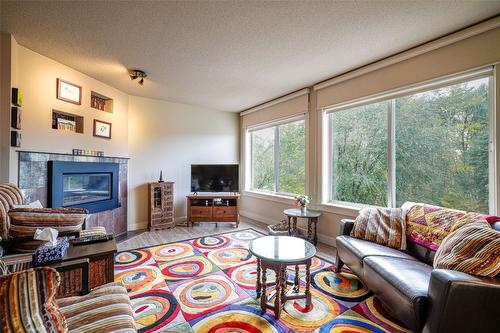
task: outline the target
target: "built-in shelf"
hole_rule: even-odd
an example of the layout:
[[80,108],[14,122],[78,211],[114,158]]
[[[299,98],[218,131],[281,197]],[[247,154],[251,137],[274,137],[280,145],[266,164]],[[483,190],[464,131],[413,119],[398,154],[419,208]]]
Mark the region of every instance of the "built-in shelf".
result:
[[113,112],[113,99],[93,91],[91,91],[91,101],[90,105],[92,108],[111,113]]
[[62,130],[72,132],[80,133],[84,133],[84,117],[77,115],[61,111],[56,110],[52,110],[52,128],[58,130]]

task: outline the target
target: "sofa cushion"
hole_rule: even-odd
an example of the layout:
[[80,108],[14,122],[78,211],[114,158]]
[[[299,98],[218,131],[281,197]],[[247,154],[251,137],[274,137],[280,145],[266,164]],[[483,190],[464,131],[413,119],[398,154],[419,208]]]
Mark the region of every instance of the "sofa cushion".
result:
[[131,304],[126,290],[121,283],[111,283],[95,288],[92,292],[84,296],[79,296],[56,299],[61,311],[64,315],[68,324],[68,328],[70,332],[98,332],[102,333],[117,332],[136,332],[135,324]]
[[74,232],[80,230],[88,215],[87,209],[75,208],[18,208],[9,210],[10,223],[9,236],[12,237],[33,237],[36,229],[50,227],[55,229],[62,233]]
[[64,317],[58,308],[54,300],[55,294],[60,282],[60,277],[56,270],[46,267],[41,267],[30,269],[0,277],[0,312],[1,324],[0,331],[8,333],[11,332],[67,332],[67,325]]
[[441,245],[438,249],[434,261],[434,268],[457,270],[474,275],[490,277],[494,277],[500,274],[500,232],[480,223],[475,223],[463,227],[452,233],[444,239]]
[[432,268],[433,267],[415,260],[411,260],[394,257],[378,256],[369,256],[364,258],[363,263],[363,274],[367,277],[364,281],[366,285],[386,306],[393,316],[400,320],[413,330],[419,332],[422,326],[428,298],[428,290]]
[[409,260],[417,260],[417,259],[404,252],[365,240],[358,239],[350,236],[340,236],[336,238],[337,250],[342,261],[356,274],[363,280],[363,272],[362,267],[364,258],[370,256],[383,256],[406,259]]
[[350,234],[353,237],[377,243],[400,250],[406,250],[406,224],[402,216],[402,210],[398,208],[363,208],[359,213],[357,217],[353,228]]

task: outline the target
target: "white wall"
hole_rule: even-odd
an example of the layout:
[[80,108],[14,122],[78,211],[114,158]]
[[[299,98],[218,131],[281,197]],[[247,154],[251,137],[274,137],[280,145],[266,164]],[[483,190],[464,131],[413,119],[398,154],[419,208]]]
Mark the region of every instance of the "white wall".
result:
[[139,229],[147,227],[148,213],[148,198],[147,183],[157,181],[162,169],[164,180],[175,182],[174,188],[175,198],[175,215],[178,221],[186,218],[186,202],[185,197],[190,191],[190,164],[231,163],[239,163],[239,115],[235,113],[221,112],[200,107],[130,96],[129,103],[129,154],[131,159],[129,165],[129,199],[128,212],[129,230]]
[[[20,88],[23,98],[22,111],[21,148],[11,148],[10,157],[10,182],[17,183],[18,172],[17,163],[17,150],[21,150],[60,153],[72,153],[72,148],[103,150],[106,156],[128,157],[128,95],[120,91],[71,68],[26,48],[14,42],[13,47],[12,66],[12,86]],[[83,134],[52,129],[52,109],[79,115],[84,117],[84,130]],[[78,105],[62,101],[56,98],[56,83],[57,77],[78,85],[82,87],[82,104]],[[101,111],[90,107],[90,94],[92,90],[113,99],[113,113]],[[93,119],[97,119],[112,123],[112,136],[111,140],[93,137]]]

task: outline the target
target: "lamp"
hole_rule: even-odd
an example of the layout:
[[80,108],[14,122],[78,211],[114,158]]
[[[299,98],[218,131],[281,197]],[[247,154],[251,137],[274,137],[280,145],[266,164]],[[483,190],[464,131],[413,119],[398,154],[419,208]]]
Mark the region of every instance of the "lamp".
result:
[[144,78],[148,77],[147,76],[147,75],[144,71],[135,69],[133,70],[128,70],[128,73],[131,80],[135,80],[135,79],[139,78],[141,79],[137,82],[142,86],[144,83]]

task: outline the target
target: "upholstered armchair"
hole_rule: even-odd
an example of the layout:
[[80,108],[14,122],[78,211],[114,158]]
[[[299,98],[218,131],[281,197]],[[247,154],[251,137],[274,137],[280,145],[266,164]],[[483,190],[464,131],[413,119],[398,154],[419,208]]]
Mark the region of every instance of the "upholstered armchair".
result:
[[[120,283],[110,283],[96,288],[86,295],[55,299],[55,296],[60,283],[60,275],[55,269],[47,267],[38,267],[7,275],[0,276],[0,318],[9,320],[2,320],[0,331],[8,333],[15,332],[96,332],[104,333],[119,332],[136,332],[131,303],[126,290]],[[27,298],[31,302],[25,302]]]
[[60,235],[78,234],[88,215],[88,210],[77,208],[12,208],[16,205],[22,205],[25,203],[22,191],[15,184],[0,184],[0,241],[9,242],[9,246],[17,252],[31,252],[39,246],[40,242],[32,239],[36,229],[41,228],[50,227],[58,230]]

